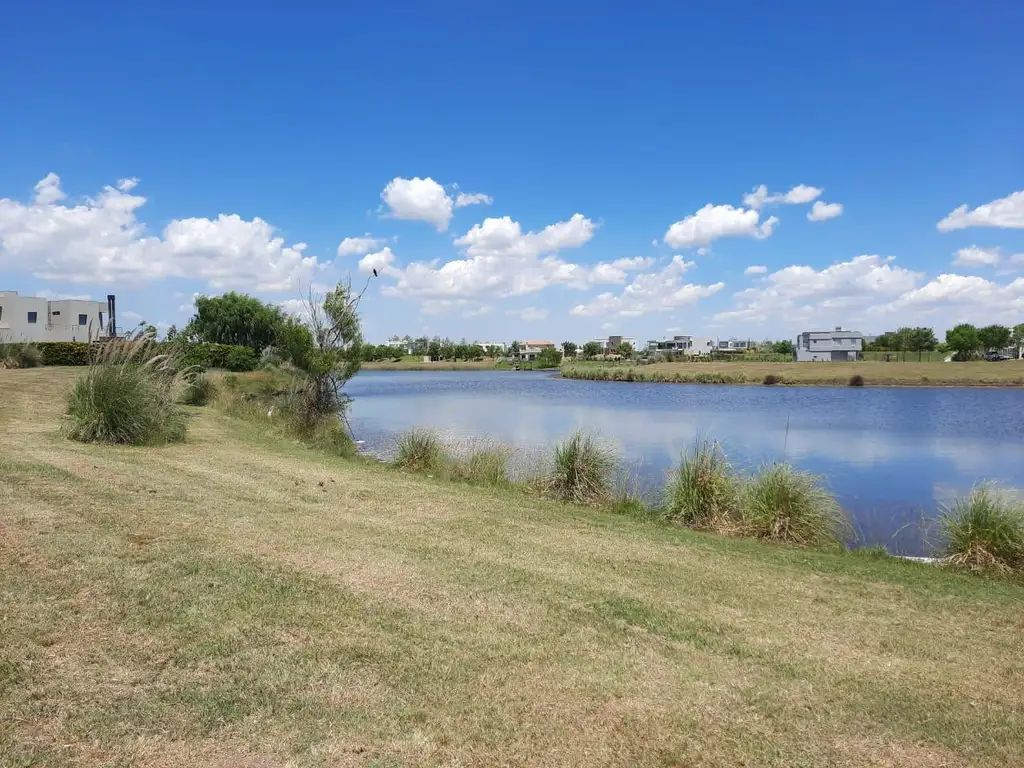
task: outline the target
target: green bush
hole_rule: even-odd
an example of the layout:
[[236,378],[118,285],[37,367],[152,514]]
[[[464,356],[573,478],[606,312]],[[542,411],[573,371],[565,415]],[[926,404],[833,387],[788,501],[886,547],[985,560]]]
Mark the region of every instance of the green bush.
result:
[[754,537],[808,546],[817,545],[840,544],[850,525],[832,494],[822,486],[818,477],[780,462],[765,468],[744,486],[740,508],[743,533]]
[[864,387],[865,381],[862,375],[855,375],[850,378],[849,382],[849,386],[854,387]]
[[411,471],[439,473],[444,471],[448,461],[447,452],[436,434],[428,430],[416,429],[399,436],[396,445],[396,452],[392,463],[397,467]]
[[769,374],[764,377],[763,384],[767,386],[770,386],[783,383],[784,381],[783,377],[773,374]]
[[215,383],[209,376],[202,374],[194,377],[188,382],[182,398],[182,402],[187,405],[200,406],[204,406],[210,403],[216,395],[217,388]]
[[90,344],[83,342],[41,342],[36,345],[40,351],[42,364],[48,366],[85,366],[90,364]]
[[257,366],[259,361],[254,350],[249,347],[233,346],[235,347],[229,347],[225,355],[223,368],[233,372],[253,371]]
[[555,446],[553,460],[544,482],[547,492],[559,499],[576,503],[599,503],[607,500],[612,490],[617,461],[611,449],[601,443],[592,435],[578,431]]
[[466,481],[477,485],[494,486],[504,485],[508,483],[508,451],[500,447],[479,448],[473,452],[465,463],[466,469]]
[[943,510],[941,521],[944,554],[950,564],[974,570],[993,570],[1007,571],[1024,569],[1024,508],[989,485],[982,485],[973,489],[967,498],[958,499]]
[[680,464],[671,474],[665,489],[663,516],[672,521],[700,528],[719,530],[734,525],[738,510],[742,481],[730,464],[718,444],[702,440],[694,446],[693,450],[683,455]]
[[184,349],[182,356],[183,363],[190,366],[197,366],[204,369],[219,369],[237,372],[245,372],[255,370],[259,362],[255,352],[250,347],[245,347],[207,343],[190,343],[180,344],[173,342],[166,346],[174,346]]
[[188,373],[175,360],[155,353],[155,345],[141,337],[132,337],[105,344],[88,370],[77,378],[68,396],[67,411],[67,437],[80,441],[131,445],[160,444],[185,440],[187,417],[179,403],[189,382]]

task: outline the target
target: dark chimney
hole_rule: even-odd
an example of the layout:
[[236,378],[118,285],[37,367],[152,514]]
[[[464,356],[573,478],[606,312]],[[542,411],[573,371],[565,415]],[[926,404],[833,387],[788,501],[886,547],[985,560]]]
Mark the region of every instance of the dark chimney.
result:
[[116,299],[115,295],[111,294],[107,296],[108,318],[108,324],[107,335],[112,338],[117,336],[116,325]]

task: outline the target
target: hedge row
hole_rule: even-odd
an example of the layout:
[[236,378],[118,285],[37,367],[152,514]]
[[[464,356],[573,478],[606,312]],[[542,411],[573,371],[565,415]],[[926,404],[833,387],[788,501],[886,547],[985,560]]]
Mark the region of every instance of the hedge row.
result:
[[[188,344],[184,359],[185,364],[199,366],[203,368],[217,368],[238,372],[255,370],[259,359],[250,347],[217,344],[197,343]],[[92,345],[85,342],[42,342],[34,345],[40,349],[43,364],[49,366],[84,366],[89,364]]]

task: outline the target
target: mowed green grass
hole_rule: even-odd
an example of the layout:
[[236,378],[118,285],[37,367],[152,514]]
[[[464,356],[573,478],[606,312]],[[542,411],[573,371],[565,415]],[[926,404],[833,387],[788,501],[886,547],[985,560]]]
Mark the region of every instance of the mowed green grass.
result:
[[679,363],[657,363],[640,366],[583,362],[568,363],[562,373],[570,378],[574,367],[585,377],[589,369],[607,367],[611,371],[633,370],[640,379],[671,382],[675,378],[683,379],[702,374],[715,374],[744,379],[735,383],[760,385],[768,374],[782,377],[784,384],[828,386],[847,386],[854,375],[863,376],[865,386],[1024,386],[1024,361],[1012,360],[1000,362],[975,361],[960,363],[926,362],[896,362],[864,361],[845,363],[755,363],[738,361]]
[[195,408],[187,443],[156,448],[100,447],[69,442],[57,434],[62,394],[74,370],[0,371],[0,766],[277,766],[526,765],[717,766],[1010,766],[1024,763],[1024,587],[924,566],[854,555],[829,554],[701,534],[537,499],[514,490],[474,489],[359,461],[329,458],[208,408]]

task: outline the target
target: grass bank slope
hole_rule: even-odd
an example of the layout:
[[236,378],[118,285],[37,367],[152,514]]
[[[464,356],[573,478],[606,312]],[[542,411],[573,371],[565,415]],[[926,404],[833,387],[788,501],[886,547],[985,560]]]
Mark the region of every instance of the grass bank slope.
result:
[[63,392],[75,372],[45,368],[0,373],[0,765],[308,766],[490,765],[755,766],[1003,766],[1024,764],[1024,588],[920,565],[847,554],[826,554],[690,532],[504,491],[453,484],[364,462],[331,458],[286,441],[272,441],[254,424],[231,419],[211,408],[194,408],[186,444],[139,448],[77,444],[57,434]]
[[829,386],[849,386],[853,376],[862,377],[865,386],[961,386],[1024,387],[1024,361],[948,363],[928,362],[883,362],[867,361],[852,363],[750,363],[736,362],[681,363],[658,363],[641,366],[594,363],[570,363],[562,367],[562,375],[567,378],[644,382],[737,384],[762,385],[766,376],[777,376],[779,385]]

